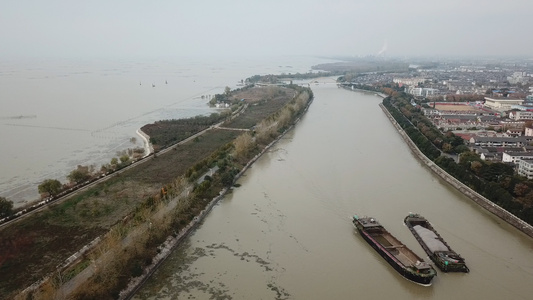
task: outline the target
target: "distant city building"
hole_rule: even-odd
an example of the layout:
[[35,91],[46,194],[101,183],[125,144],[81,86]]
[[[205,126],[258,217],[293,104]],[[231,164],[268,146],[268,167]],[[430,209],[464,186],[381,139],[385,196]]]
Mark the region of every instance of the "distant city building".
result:
[[513,75],[507,77],[507,81],[511,84],[526,84],[529,82],[530,78],[530,77],[527,76],[526,72],[514,72]]
[[533,152],[504,152],[502,157],[502,161],[505,162],[515,163],[517,164],[520,160],[527,159],[533,159]]
[[512,105],[522,105],[524,101],[524,100],[520,99],[500,98],[496,98],[484,97],[485,101],[485,106],[495,110],[502,111],[510,110]]
[[504,133],[508,136],[513,137],[522,136],[524,131],[525,130],[519,129],[509,129]]
[[475,83],[467,81],[453,80],[447,80],[449,81],[444,81],[443,84],[447,87],[448,91],[452,92],[456,94],[466,94],[477,93],[481,90],[483,93],[487,90],[486,89],[482,89],[476,86]]
[[422,111],[425,116],[441,115],[439,114],[441,113],[437,110],[433,108],[422,108]]
[[505,130],[510,129],[514,129],[518,128],[522,130],[525,126],[525,121],[519,120],[505,119],[501,119],[499,122],[501,126],[501,128]]
[[518,164],[518,171],[517,171],[520,176],[523,176],[527,178],[528,179],[533,179],[533,159],[527,158],[529,159],[521,159]]
[[501,161],[501,155],[498,155],[498,153],[492,153],[488,152],[490,153],[482,153],[480,154],[480,158],[485,161]]
[[439,94],[439,90],[437,89],[431,88],[427,88],[413,87],[409,86],[406,90],[406,92],[413,95],[414,96],[424,97],[431,96]]
[[529,136],[513,137],[481,137],[477,136],[470,139],[470,144],[473,145],[483,147],[524,147],[529,145],[533,139],[533,137]]
[[529,111],[533,111],[533,107],[532,103],[528,103],[524,101],[525,102],[521,105],[511,105],[511,109],[514,110]]
[[416,77],[412,78],[395,78],[394,77],[393,82],[398,84],[401,85],[416,86],[421,83],[423,83],[427,80],[424,78],[419,78]]
[[513,111],[509,112],[509,118],[515,120],[533,120],[533,111]]

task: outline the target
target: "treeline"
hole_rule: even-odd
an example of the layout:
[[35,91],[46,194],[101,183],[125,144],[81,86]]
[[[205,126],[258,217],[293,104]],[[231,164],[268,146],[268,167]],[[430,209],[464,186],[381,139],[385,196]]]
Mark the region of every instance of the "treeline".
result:
[[434,160],[442,154],[437,147],[426,137],[420,132],[406,116],[401,113],[402,108],[399,109],[391,104],[391,97],[383,99],[383,104],[395,119],[399,125],[417,146],[423,154],[424,153],[429,159]]
[[240,103],[241,98],[240,100],[234,96],[240,92],[248,90],[254,87],[253,83],[248,82],[245,86],[231,90],[231,88],[227,86],[225,88],[224,93],[220,94],[215,94],[213,98],[209,101],[209,105],[214,106],[218,103],[227,103],[231,105],[232,105],[230,110],[235,111]]
[[524,221],[533,225],[533,185],[531,181],[516,175],[513,168],[502,163],[491,163],[483,161],[475,154],[471,154],[461,159],[459,164],[455,163],[452,159],[445,157],[440,157],[434,162],[450,174],[492,202],[498,205]]
[[102,165],[98,171],[92,166],[87,166],[79,165],[67,175],[68,182],[62,183],[57,179],[46,179],[38,185],[38,191],[41,196],[40,202],[39,200],[13,210],[13,202],[4,197],[0,197],[0,224],[12,220],[43,206],[60,198],[70,194],[89,184],[94,182],[101,178],[114,173],[134,163],[141,161],[148,157],[141,158],[140,156],[144,153],[144,149],[129,149],[123,152],[119,158],[116,157],[112,158],[109,164]]
[[208,116],[199,116],[183,119],[176,119],[158,121],[144,126],[140,129],[150,137],[150,142],[154,146],[154,150],[158,150],[167,147],[185,139],[227,118],[231,113],[231,111],[224,111],[219,113],[213,113]]
[[346,76],[344,75],[345,76],[340,76],[337,80],[343,87],[363,90],[381,93],[385,93],[389,95],[391,94],[387,92],[386,92],[388,88],[392,91],[395,91],[395,89],[391,89],[391,85],[369,85],[353,83],[347,83]]
[[247,132],[237,137],[234,143],[235,145],[235,151],[234,156],[239,162],[243,164],[250,160],[255,155],[257,150],[262,148],[271,142],[282,132],[292,125],[294,120],[296,120],[303,112],[309,101],[312,99],[313,95],[310,89],[294,86],[294,87],[298,92],[297,96],[290,100],[283,108],[267,117],[254,127],[253,132]]
[[[442,133],[424,116],[418,106],[412,104],[411,96],[400,91],[384,87],[381,91],[391,95],[383,100],[383,104],[410,138],[425,155],[452,176],[496,204],[528,223],[533,225],[533,181],[527,179],[516,174],[513,167],[501,162],[492,162],[482,160],[479,155],[470,151],[461,138],[456,136],[451,132]],[[442,155],[443,152],[458,154],[460,158],[459,163],[447,156]]]
[[118,153],[119,157],[113,157],[108,164],[104,164],[98,170],[93,166],[87,166],[79,165],[66,176],[68,182],[63,183],[57,179],[53,179],[49,178],[42,181],[38,186],[38,191],[42,199],[15,209],[13,202],[4,197],[0,197],[0,224],[19,217],[40,207],[78,190],[79,189],[99,179],[122,169],[136,162],[143,160],[144,149],[140,148],[131,149],[131,148]]

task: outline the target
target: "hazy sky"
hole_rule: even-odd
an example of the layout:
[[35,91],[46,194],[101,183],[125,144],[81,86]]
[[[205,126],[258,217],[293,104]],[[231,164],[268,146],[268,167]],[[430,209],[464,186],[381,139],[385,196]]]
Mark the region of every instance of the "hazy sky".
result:
[[533,57],[533,0],[490,1],[482,0],[450,0],[444,1],[422,0],[267,0],[184,0],[120,1],[0,0],[0,58],[21,57],[151,57],[193,55],[225,56],[230,55],[369,55],[376,54],[386,46],[387,56],[414,55],[524,55]]

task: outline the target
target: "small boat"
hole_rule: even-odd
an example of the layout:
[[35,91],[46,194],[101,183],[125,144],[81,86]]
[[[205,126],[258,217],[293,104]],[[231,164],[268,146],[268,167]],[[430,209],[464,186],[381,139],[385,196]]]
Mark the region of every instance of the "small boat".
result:
[[405,217],[404,222],[419,243],[432,261],[444,272],[463,272],[468,273],[470,269],[466,266],[464,258],[451,249],[451,248],[444,240],[427,219],[418,214],[411,213]]
[[359,217],[355,214],[352,221],[354,225],[364,239],[399,273],[405,278],[421,285],[430,286],[433,278],[436,274],[435,270],[432,266],[425,262],[411,250],[391,234],[373,218],[369,217]]

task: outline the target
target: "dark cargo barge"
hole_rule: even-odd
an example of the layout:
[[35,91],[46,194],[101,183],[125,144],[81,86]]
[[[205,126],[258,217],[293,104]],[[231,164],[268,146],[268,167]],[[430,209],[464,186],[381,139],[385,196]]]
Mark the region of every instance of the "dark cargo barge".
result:
[[410,214],[405,217],[404,222],[432,261],[444,272],[469,272],[469,268],[466,266],[465,261],[461,256],[454,251],[450,247],[433,227],[428,220],[418,214]]
[[373,218],[367,217],[362,217],[354,216],[352,222],[364,239],[400,274],[407,279],[422,285],[430,286],[433,278],[436,274],[435,269],[424,261],[391,234]]

